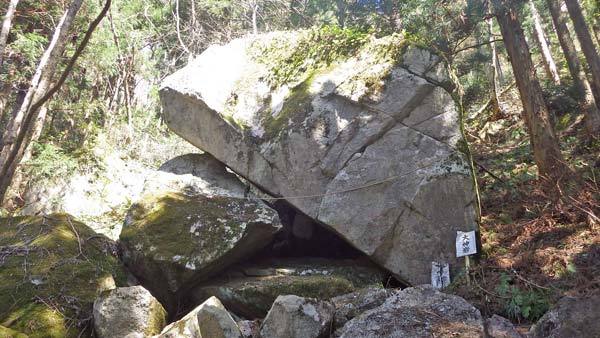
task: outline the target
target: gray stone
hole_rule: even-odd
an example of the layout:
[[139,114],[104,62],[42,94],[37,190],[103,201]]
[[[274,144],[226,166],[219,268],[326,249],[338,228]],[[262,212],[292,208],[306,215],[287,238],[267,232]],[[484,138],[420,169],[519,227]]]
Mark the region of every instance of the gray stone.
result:
[[348,321],[366,311],[382,305],[388,297],[392,295],[393,291],[388,289],[380,288],[366,288],[355,292],[335,297],[331,299],[331,301],[335,307],[335,313],[334,328],[340,328]]
[[494,315],[490,318],[486,319],[485,323],[486,329],[486,333],[488,338],[525,338],[522,334],[518,332],[512,323],[507,319],[498,315]]
[[479,311],[463,299],[457,296],[445,294],[427,285],[409,288],[395,294],[388,298],[383,305],[365,312],[346,323],[339,332],[341,338],[359,337],[363,338],[424,337],[475,337],[479,338],[484,336],[484,328],[482,316]]
[[182,290],[188,289],[195,284],[216,274],[267,245],[281,226],[277,213],[261,201],[244,199],[246,188],[232,173],[227,172],[225,166],[208,154],[183,156],[168,162],[160,168],[172,172],[158,171],[147,179],[143,195],[130,209],[127,215],[120,238],[123,261],[136,276],[170,309],[175,303],[174,297]]
[[260,322],[257,320],[244,320],[237,322],[237,324],[244,338],[259,338],[260,336]]
[[[413,284],[429,283],[431,262],[448,262],[454,271],[462,266],[455,256],[454,238],[457,231],[476,230],[475,198],[468,162],[462,153],[457,110],[449,94],[432,83],[447,81],[436,56],[407,46],[393,62],[372,51],[407,45],[395,36],[371,40],[352,57],[336,61],[314,72],[301,72],[295,79],[283,84],[269,83],[270,67],[261,58],[270,59],[271,55],[255,55],[264,45],[270,54],[274,46],[284,54],[293,53],[304,33],[283,32],[238,39],[224,46],[212,46],[186,67],[164,80],[160,93],[168,126],[191,143],[216,157],[237,173],[273,195],[282,196],[306,215],[322,223],[398,277]],[[299,227],[294,231],[308,235],[305,228]]]
[[142,338],[152,336],[159,333],[166,324],[166,312],[158,300],[153,297],[150,292],[140,286],[118,288],[104,292],[94,303],[93,312],[94,326],[97,338],[111,338],[115,337],[134,338]]
[[577,298],[571,297],[565,297],[560,300],[556,306],[545,314],[529,331],[528,336],[532,338],[568,338],[572,337],[585,338],[589,338],[600,337],[600,293],[593,296]]
[[241,338],[242,335],[238,327],[233,319],[219,300],[215,297],[211,297],[180,320],[167,326],[157,338],[201,338],[205,337],[216,338]]
[[304,298],[292,295],[284,295],[277,298],[264,321],[261,327],[260,334],[261,338],[314,338],[325,337],[329,335],[333,318],[334,308],[331,303],[309,298]]
[[[284,294],[293,294],[299,296],[326,300],[339,295],[346,294],[367,287],[382,287],[382,282],[384,275],[382,271],[366,262],[351,260],[305,259],[280,259],[254,263],[254,267],[241,266],[229,269],[223,273],[221,277],[205,282],[191,290],[190,295],[195,303],[199,303],[212,296],[219,298],[230,311],[249,319],[263,318],[267,313],[278,296]],[[244,276],[242,273],[249,270],[266,272],[270,271],[271,275],[253,276]],[[268,265],[272,269],[264,269]]]

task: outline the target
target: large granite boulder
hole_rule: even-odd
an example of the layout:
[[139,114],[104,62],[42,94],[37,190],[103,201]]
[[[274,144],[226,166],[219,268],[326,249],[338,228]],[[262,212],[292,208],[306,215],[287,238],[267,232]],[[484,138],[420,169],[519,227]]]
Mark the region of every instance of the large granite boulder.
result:
[[34,216],[11,218],[0,218],[0,326],[0,337],[19,337],[23,336],[36,337],[87,337],[92,335],[89,319],[92,315],[93,302],[102,291],[126,284],[126,272],[116,256],[116,244],[109,239],[96,233],[84,224],[65,214],[54,214],[46,216]]
[[555,307],[547,312],[529,331],[528,337],[535,338],[559,338],[576,337],[585,338],[600,337],[600,294],[588,297],[565,297],[561,299]]
[[247,187],[232,174],[219,162],[207,154],[182,156],[164,164],[159,172],[147,179],[142,198],[133,205],[127,214],[120,240],[123,260],[135,276],[156,295],[167,308],[171,310],[178,292],[188,289],[197,282],[210,277],[267,245],[281,226],[277,213],[261,201],[246,194]]
[[382,282],[384,275],[382,271],[371,264],[354,260],[304,259],[277,259],[233,267],[224,272],[221,277],[206,282],[194,288],[191,293],[191,298],[197,304],[212,296],[219,298],[231,312],[250,319],[263,318],[268,312],[276,298],[280,295],[290,294],[322,300],[328,300],[333,297],[349,293],[367,287],[374,287],[383,288]]
[[159,334],[166,324],[166,311],[157,299],[152,296],[149,291],[139,286],[117,288],[103,293],[94,303],[93,319],[96,336],[100,338],[125,337],[126,338],[144,338]]
[[429,286],[419,286],[406,289],[391,296],[383,305],[368,311],[349,321],[336,333],[343,338],[361,337],[366,338],[415,337],[450,337],[479,338],[484,337],[484,321],[479,311],[463,299],[457,296],[445,294]]
[[454,240],[457,231],[476,230],[475,198],[469,166],[464,154],[457,110],[451,96],[437,84],[448,81],[437,58],[426,51],[410,47],[397,35],[378,39],[334,29],[316,31],[278,32],[235,40],[225,46],[212,46],[182,69],[165,79],[160,91],[166,122],[172,130],[196,146],[218,158],[234,171],[275,196],[282,196],[306,215],[324,224],[399,278],[412,283],[430,283],[431,262],[448,262],[454,270],[461,266],[456,258]]

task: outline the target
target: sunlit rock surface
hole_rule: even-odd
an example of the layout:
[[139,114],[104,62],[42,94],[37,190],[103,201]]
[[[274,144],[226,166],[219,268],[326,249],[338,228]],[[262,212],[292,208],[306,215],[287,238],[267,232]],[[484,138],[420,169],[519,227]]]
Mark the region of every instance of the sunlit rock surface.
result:
[[157,338],[182,338],[197,337],[234,338],[242,338],[242,334],[236,323],[220,301],[215,297],[211,297],[186,315],[182,319],[167,326]]
[[227,172],[224,166],[208,154],[191,154],[176,158],[164,164],[158,172],[148,178],[141,199],[135,203],[128,212],[120,239],[123,260],[135,276],[169,308],[174,305],[174,295],[202,280],[210,277],[267,245],[281,226],[277,213],[259,200],[245,200],[246,188],[233,174]]
[[166,323],[167,314],[164,308],[152,294],[141,286],[132,286],[113,289],[102,294],[94,303],[93,319],[96,336],[100,338],[124,337],[131,338],[140,338],[152,336],[160,333]]
[[[308,216],[319,221],[401,279],[414,284],[430,283],[431,262],[448,262],[454,272],[462,265],[456,258],[454,239],[457,231],[476,230],[475,198],[469,166],[463,152],[457,110],[449,94],[437,84],[448,81],[438,60],[426,51],[410,47],[395,35],[380,39],[368,39],[348,55],[322,65],[301,53],[307,45],[328,42],[310,40],[304,33],[285,32],[238,39],[224,46],[212,46],[184,68],[164,80],[160,91],[166,122],[172,130],[196,146],[216,157],[237,173],[276,196],[282,196]],[[284,81],[271,80],[289,68],[278,69],[299,59],[302,63],[295,75]]]

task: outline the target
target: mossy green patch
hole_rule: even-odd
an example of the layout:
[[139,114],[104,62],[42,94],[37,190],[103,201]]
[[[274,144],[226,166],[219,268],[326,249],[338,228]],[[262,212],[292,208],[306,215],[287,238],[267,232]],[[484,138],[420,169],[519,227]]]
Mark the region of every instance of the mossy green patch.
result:
[[[259,270],[276,267],[273,275],[258,277],[239,277],[231,279],[219,279],[198,287],[193,291],[194,299],[198,304],[212,296],[219,298],[227,308],[248,318],[263,318],[276,298],[281,295],[294,295],[327,300],[333,297],[353,292],[365,288],[375,288],[382,287],[383,273],[375,268],[358,261],[337,261],[318,259],[305,259],[267,260],[251,265]],[[242,268],[233,268],[230,275],[235,275],[237,271],[246,271]],[[229,275],[226,271],[225,275]]]
[[300,31],[295,39],[290,39],[289,33],[265,40],[260,39],[251,45],[251,54],[257,62],[267,65],[269,72],[267,80],[274,89],[284,84],[301,82],[306,78],[306,74],[310,74],[315,71],[329,66],[333,62],[342,60],[354,55],[360,47],[368,41],[368,35],[363,32],[352,29],[344,29],[337,26],[327,25],[321,27]]
[[15,330],[0,325],[0,338],[28,338],[28,336]]
[[291,89],[280,111],[276,114],[274,114],[269,110],[264,111],[264,116],[262,120],[262,125],[265,131],[264,139],[271,139],[277,136],[280,132],[285,131],[289,124],[300,123],[312,110],[312,104],[311,104],[314,94],[310,92],[310,88],[315,75],[312,75],[296,86]]
[[0,219],[0,325],[19,331],[31,337],[67,337],[78,336],[81,331],[85,335],[91,335],[90,320],[93,302],[104,286],[106,278],[112,276],[117,285],[124,285],[126,278],[125,272],[117,258],[113,255],[114,245],[109,239],[97,234],[83,224],[64,214],[56,214],[44,217],[21,217]]

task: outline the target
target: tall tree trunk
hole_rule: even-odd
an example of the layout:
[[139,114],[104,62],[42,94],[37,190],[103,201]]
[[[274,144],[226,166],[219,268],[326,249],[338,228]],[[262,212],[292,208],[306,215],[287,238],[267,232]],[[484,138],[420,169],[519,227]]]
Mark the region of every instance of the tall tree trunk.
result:
[[257,21],[259,6],[258,2],[255,2],[252,6],[252,20],[253,34],[256,35],[258,34],[258,25]]
[[[46,118],[47,114],[47,105],[43,105],[40,109],[38,116],[34,123],[31,139],[23,155],[21,162],[24,163],[31,159],[33,153],[33,149],[32,144],[38,141],[42,133]],[[21,168],[15,172],[15,173],[10,186],[8,190],[6,199],[9,204],[9,201],[13,199],[13,196],[17,197],[22,195],[22,188],[24,181],[26,178],[24,171]]]
[[[19,0],[10,0],[8,6],[7,11],[2,22],[2,26],[0,32],[0,72],[1,72],[4,60],[5,49],[7,44],[9,34],[12,24],[12,22]],[[9,101],[10,96],[11,92],[11,86],[10,81],[0,81],[0,123],[4,124],[5,122],[7,111],[6,106]],[[0,133],[2,133],[4,128],[3,129],[4,125],[0,129]]]
[[10,0],[7,11],[2,23],[2,27],[0,31],[0,68],[2,67],[4,58],[5,49],[8,39],[9,34],[12,24],[12,22],[19,0]]
[[493,0],[494,10],[512,66],[514,75],[523,105],[523,118],[526,123],[530,137],[534,160],[537,165],[540,176],[552,180],[558,180],[568,169],[560,152],[558,141],[550,121],[550,115],[544,100],[541,87],[539,83],[522,27],[517,15],[517,11],[513,7],[510,0]]
[[499,112],[501,111],[499,103],[501,86],[504,81],[503,76],[504,78],[499,58],[497,48],[494,35],[493,26],[493,19],[491,16],[487,20],[489,40],[489,44],[492,58],[491,63],[491,68],[490,75],[491,77],[490,82],[493,88],[492,95],[492,100],[491,104],[495,112]]
[[600,103],[600,57],[595,48],[594,43],[591,37],[589,29],[586,23],[580,6],[577,0],[565,0],[566,6],[574,26],[574,28],[582,50],[590,69],[592,77],[592,87],[596,101]]
[[16,170],[23,156],[33,132],[33,122],[38,116],[39,110],[60,88],[72,70],[77,60],[87,45],[93,32],[107,12],[111,4],[111,0],[106,0],[104,7],[96,18],[90,25],[82,41],[71,58],[55,85],[49,89],[49,85],[52,80],[57,66],[69,40],[68,34],[75,17],[82,4],[83,0],[73,0],[58,24],[49,46],[42,56],[32,80],[28,91],[14,118],[10,121],[9,125],[0,142],[0,202],[2,202]]
[[347,14],[347,7],[346,0],[336,0],[337,13],[338,23],[340,27],[345,27],[346,20]]
[[547,0],[548,5],[559,41],[567,62],[568,67],[573,80],[574,85],[577,91],[581,96],[581,103],[585,116],[586,122],[586,127],[592,135],[597,134],[600,130],[600,113],[599,108],[593,94],[590,84],[587,79],[577,54],[577,52],[569,31],[567,24],[567,17],[561,12],[559,0]]
[[541,55],[544,62],[544,66],[549,78],[556,84],[560,84],[560,78],[558,70],[550,49],[542,23],[541,17],[533,1],[534,0],[529,0],[529,4],[534,23],[534,37],[537,43],[540,48]]

